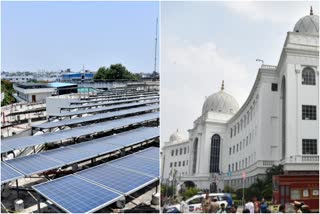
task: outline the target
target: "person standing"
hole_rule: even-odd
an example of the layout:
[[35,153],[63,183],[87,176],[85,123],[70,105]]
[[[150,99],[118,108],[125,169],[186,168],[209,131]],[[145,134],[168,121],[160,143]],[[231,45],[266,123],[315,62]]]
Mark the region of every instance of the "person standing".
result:
[[183,213],[188,213],[189,209],[188,204],[184,201],[186,200],[185,196],[183,196],[182,201],[180,203],[180,212]]
[[281,204],[279,207],[279,211],[277,212],[281,213],[285,213],[285,205]]
[[211,202],[211,210],[210,208],[211,212],[211,213],[215,213],[219,210],[220,206],[218,200],[216,196],[213,197],[213,202]]
[[209,196],[209,192],[207,191],[204,200],[203,198],[202,207],[202,212],[205,213],[209,213],[211,208],[211,201]]
[[247,198],[247,203],[245,205],[245,209],[247,209],[251,212],[249,213],[254,213],[254,205],[252,201],[253,200],[248,200]]
[[266,203],[264,198],[262,198],[260,206],[260,209],[261,213],[266,213],[267,212],[268,204]]
[[253,199],[254,209],[254,213],[260,213],[260,205],[258,199],[257,201],[257,197],[254,197]]
[[217,212],[218,213],[227,213],[225,208],[225,204],[223,203],[221,203],[220,208]]
[[302,205],[301,202],[297,201],[294,201],[294,208],[296,213],[302,213],[301,208]]

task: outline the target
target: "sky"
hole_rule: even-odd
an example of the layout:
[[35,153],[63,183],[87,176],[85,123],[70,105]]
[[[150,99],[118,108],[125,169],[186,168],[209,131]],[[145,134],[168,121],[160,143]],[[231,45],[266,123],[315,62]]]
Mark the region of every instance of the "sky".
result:
[[261,62],[256,62],[257,58],[264,60],[264,64],[277,65],[285,40],[288,31],[292,31],[296,22],[302,17],[309,14],[311,4],[315,14],[319,14],[319,3],[314,1],[294,2],[257,2],[253,1],[241,2],[229,2],[162,2],[160,6],[161,16],[161,34],[160,55],[161,61],[160,65],[161,73],[161,142],[167,142],[170,135],[178,129],[181,135],[187,138],[188,134],[187,130],[193,128],[193,123],[201,114],[205,97],[219,91],[223,79],[225,84],[225,91],[235,97],[240,106],[245,102],[255,81]]
[[55,71],[70,68],[74,71],[79,71],[83,68],[95,71],[100,67],[120,62],[133,72],[152,72],[154,68],[154,55],[156,27],[156,19],[159,15],[159,2],[153,2],[59,2],[17,2],[1,1],[1,69],[7,71],[37,71],[42,70]]

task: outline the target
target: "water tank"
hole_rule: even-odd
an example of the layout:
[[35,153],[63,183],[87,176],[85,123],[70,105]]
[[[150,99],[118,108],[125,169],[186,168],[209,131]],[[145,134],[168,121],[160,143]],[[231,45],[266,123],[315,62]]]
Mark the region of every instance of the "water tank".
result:
[[156,193],[152,195],[152,199],[151,203],[154,205],[159,205],[160,197],[160,192],[159,192],[157,193]]
[[15,211],[18,212],[22,212],[24,209],[24,203],[22,199],[17,199],[17,201],[16,199],[14,203],[15,205]]

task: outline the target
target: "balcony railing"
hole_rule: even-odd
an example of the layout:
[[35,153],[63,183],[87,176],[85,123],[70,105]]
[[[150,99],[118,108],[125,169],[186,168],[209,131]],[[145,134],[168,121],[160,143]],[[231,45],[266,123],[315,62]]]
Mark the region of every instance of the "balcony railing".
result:
[[308,156],[304,155],[303,157],[302,155],[302,162],[319,162],[319,156],[309,155]]

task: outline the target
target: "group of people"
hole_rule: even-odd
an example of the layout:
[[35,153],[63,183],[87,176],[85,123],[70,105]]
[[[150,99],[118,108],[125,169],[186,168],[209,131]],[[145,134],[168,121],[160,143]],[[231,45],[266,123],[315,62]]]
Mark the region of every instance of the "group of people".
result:
[[256,197],[255,197],[251,200],[247,199],[246,202],[245,207],[244,205],[243,213],[269,213],[272,211],[268,210],[268,205],[265,200],[266,199],[262,198],[261,202],[258,201]]
[[209,192],[206,192],[206,195],[203,201],[202,202],[202,212],[205,213],[227,213],[226,206],[224,203],[219,204],[218,199],[215,195],[212,200],[212,202],[209,196]]

